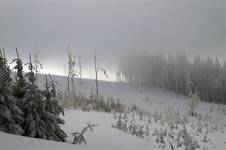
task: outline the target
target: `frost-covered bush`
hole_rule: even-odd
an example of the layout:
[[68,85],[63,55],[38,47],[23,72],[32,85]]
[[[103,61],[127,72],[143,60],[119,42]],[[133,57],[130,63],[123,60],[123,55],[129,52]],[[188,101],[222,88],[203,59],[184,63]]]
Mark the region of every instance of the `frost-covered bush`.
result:
[[197,116],[198,112],[197,114],[197,110],[199,99],[199,97],[197,93],[191,95],[191,100],[189,104],[189,114],[192,116]]
[[144,138],[144,133],[145,135],[144,129],[143,131],[144,126],[140,126],[136,132],[136,136],[143,138]]
[[123,120],[122,115],[122,113],[120,113],[118,117],[118,119],[115,125],[112,125],[113,128],[116,128],[123,131],[127,132],[127,123]]
[[[116,128],[120,130],[130,134],[144,139],[146,137],[144,136],[149,136],[150,132],[148,125],[147,124],[146,129],[144,129],[144,125],[141,125],[135,122],[135,120],[134,115],[132,115],[132,121],[131,119],[130,122],[128,116],[129,114],[125,113],[124,114],[122,117],[122,113],[118,113],[120,114],[114,119],[117,119],[116,123],[111,126],[114,128]],[[131,115],[131,111],[130,114],[130,116]],[[132,113],[133,114],[135,113]]]
[[93,111],[112,112],[122,112],[126,111],[126,109],[125,105],[121,104],[119,100],[119,98],[116,102],[113,97],[109,97],[105,98],[105,97],[99,94],[99,96],[98,97],[92,93],[88,96],[86,94],[79,91],[78,92],[74,91],[75,92],[70,93],[70,95],[65,91],[58,91],[57,94],[57,99],[61,99],[61,105],[66,109],[80,109],[84,111],[90,111],[95,110]]
[[182,139],[182,144],[184,145],[185,149],[186,150],[194,150],[200,147],[197,141],[194,137],[189,134],[185,126],[184,126],[183,130],[181,130],[179,134]]
[[159,133],[158,131],[159,134],[157,136],[156,142],[161,144],[165,144],[166,143],[165,138],[167,135],[167,131],[162,129],[161,128]]

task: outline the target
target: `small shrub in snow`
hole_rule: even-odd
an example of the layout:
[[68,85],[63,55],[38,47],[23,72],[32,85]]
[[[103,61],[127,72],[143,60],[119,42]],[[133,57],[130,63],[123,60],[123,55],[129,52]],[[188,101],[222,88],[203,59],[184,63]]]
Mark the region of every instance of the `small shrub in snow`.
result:
[[132,135],[136,135],[137,130],[138,126],[135,124],[133,124],[131,129],[131,133]]
[[148,125],[146,125],[146,131],[145,132],[146,136],[149,136],[150,134],[150,130]]
[[159,134],[159,130],[158,132],[157,128],[155,128],[154,133],[153,132],[152,136],[158,136]]
[[202,141],[206,143],[210,142],[209,141],[208,136],[207,138],[208,134],[208,127]]
[[118,118],[118,122],[117,120],[116,125],[112,125],[113,128],[116,128],[123,131],[127,132],[127,123],[123,121],[122,114],[120,113]]
[[145,126],[140,126],[136,132],[136,136],[143,138],[144,138],[144,133],[145,135],[143,128]]
[[82,131],[79,132],[77,131],[73,133],[72,134],[73,138],[74,136],[73,143],[74,144],[82,144],[82,143],[86,144],[87,142],[84,136],[85,133],[89,131],[92,132],[94,131],[93,128],[99,125],[95,124],[91,124],[90,122],[88,122],[86,127],[83,128]]
[[124,112],[123,119],[128,119],[126,112],[125,114]]
[[189,114],[192,116],[197,116],[197,109],[198,105],[199,97],[197,93],[193,94],[191,94],[191,100],[189,104]]
[[189,134],[186,128],[185,129],[185,125],[184,128],[181,133],[182,133],[183,143],[183,144],[185,148],[185,150],[194,150],[200,147],[198,144],[197,140],[193,137],[190,135]]
[[167,131],[166,130],[162,130],[161,128],[160,133],[159,131],[157,137],[156,142],[158,143],[163,144],[167,143],[165,141],[165,136],[167,135]]

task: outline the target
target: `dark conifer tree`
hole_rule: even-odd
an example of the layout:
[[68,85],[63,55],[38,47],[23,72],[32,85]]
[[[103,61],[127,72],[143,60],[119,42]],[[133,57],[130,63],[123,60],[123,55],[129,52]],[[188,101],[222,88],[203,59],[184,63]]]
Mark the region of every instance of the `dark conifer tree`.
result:
[[[33,66],[31,60],[31,55],[30,57],[29,69],[30,71],[25,75],[28,79],[28,88],[26,92],[22,101],[23,101],[23,109],[25,121],[24,122],[23,127],[25,131],[25,135],[27,136],[45,139],[60,141],[65,141],[66,135],[60,128],[59,124],[63,124],[64,122],[63,120],[59,118],[59,116],[54,114],[54,113],[47,111],[46,107],[46,103],[50,98],[51,101],[51,92],[49,96],[45,99],[45,95],[38,87],[35,82],[36,81],[35,74],[33,70]],[[52,103],[47,103],[51,107],[52,107]]]
[[59,115],[61,112],[63,116],[64,115],[64,111],[62,107],[59,104],[59,102],[56,96],[56,84],[54,83],[58,83],[57,82],[53,80],[50,74],[49,75],[50,81],[48,81],[47,76],[45,76],[46,78],[46,90],[44,91],[46,98],[46,110],[54,114],[59,116]]
[[27,83],[24,77],[23,72],[23,66],[22,61],[19,56],[18,50],[16,48],[17,58],[12,61],[17,63],[16,64],[14,68],[12,68],[16,70],[16,75],[15,82],[13,86],[13,91],[14,95],[17,99],[17,102],[20,107],[21,107],[22,103],[22,101],[21,101],[25,94],[27,90]]
[[5,57],[5,53],[3,49],[3,54],[0,49],[0,51],[0,96],[0,130],[2,130],[10,133],[19,134],[19,135],[24,133],[20,125],[23,122],[22,113],[21,109],[17,106],[16,102],[16,98],[13,95],[12,84],[12,80],[10,76],[11,71],[10,70],[8,65],[7,60]]
[[23,127],[25,132],[25,136],[35,137],[38,138],[47,139],[48,137],[48,133],[47,126],[43,118],[45,110],[44,101],[44,97],[41,90],[40,91],[35,83],[35,78],[32,64],[30,59],[29,68],[30,71],[26,74],[26,76],[28,79],[28,85],[27,90],[22,100],[22,109],[24,113],[24,122]]
[[62,120],[59,116],[60,113],[64,114],[63,108],[58,104],[58,100],[56,98],[56,88],[54,82],[51,77],[49,74],[49,76],[51,80],[49,83],[46,75],[46,89],[44,92],[45,98],[45,114],[44,118],[47,124],[48,130],[48,131],[50,134],[48,138],[52,140],[63,141],[65,141],[65,139],[67,136],[65,132],[61,129],[60,128],[59,124],[64,124],[64,120]]

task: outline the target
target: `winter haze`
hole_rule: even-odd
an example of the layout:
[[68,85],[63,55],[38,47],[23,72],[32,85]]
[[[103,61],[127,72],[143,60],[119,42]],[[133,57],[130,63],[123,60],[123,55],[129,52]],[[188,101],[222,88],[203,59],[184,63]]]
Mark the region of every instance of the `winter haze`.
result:
[[0,150],[226,150],[226,0],[0,0]]
[[[81,54],[84,76],[88,78],[93,78],[94,71],[93,62],[94,49],[96,49],[98,58],[99,65],[104,67],[110,75],[109,80],[114,80],[117,67],[118,58],[122,55],[129,55],[131,51],[138,51],[147,50],[150,52],[160,52],[165,53],[185,52],[189,55],[196,55],[196,54],[217,56],[224,59],[226,55],[226,22],[226,0],[44,0],[0,0],[0,46],[6,48],[7,56],[12,59],[16,56],[15,51],[16,46],[20,51],[22,57],[27,58],[27,53],[38,53],[40,60],[44,66],[44,73],[49,72],[55,74],[66,74],[67,59],[66,49],[69,44],[76,57]],[[106,80],[103,75],[102,79]]]

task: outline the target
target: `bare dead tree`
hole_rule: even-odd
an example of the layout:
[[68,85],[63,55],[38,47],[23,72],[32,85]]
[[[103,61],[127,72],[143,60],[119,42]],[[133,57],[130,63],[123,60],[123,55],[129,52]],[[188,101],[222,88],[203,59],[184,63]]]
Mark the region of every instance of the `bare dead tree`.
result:
[[82,69],[81,60],[81,56],[79,55],[78,63],[79,71],[79,80],[80,78],[79,82],[80,80],[80,86],[82,84],[82,80],[81,82],[82,78]]
[[96,80],[95,78],[96,86],[96,95],[98,98],[99,93],[98,89],[99,91],[98,86],[98,69],[97,62],[96,49],[95,51],[94,58],[95,68],[95,72]]
[[98,99],[99,93],[98,79],[98,75],[99,69],[100,69],[100,72],[101,70],[107,79],[108,76],[106,70],[102,68],[98,68],[100,67],[99,66],[97,63],[97,56],[96,51],[95,49],[94,58],[94,62],[95,72],[95,76],[96,90],[96,95]]
[[32,63],[31,54],[29,54],[29,63],[24,64],[27,65],[28,65],[29,70],[31,70],[25,75],[28,77],[29,81],[32,85],[35,85],[36,83],[36,79],[34,75],[34,71],[33,70],[34,68]]
[[70,64],[71,57],[70,48],[69,45],[67,49],[68,59],[68,69],[67,82],[67,86],[68,96],[70,92],[70,74],[71,70],[70,72],[71,68],[71,64],[70,66],[71,62]]
[[3,47],[2,50],[3,54],[2,54],[5,61],[6,58],[5,53],[5,49]]
[[[67,80],[67,84],[68,96],[70,93],[70,88],[71,88],[75,87],[74,86],[74,77],[78,77],[78,75],[75,70],[75,58],[72,53],[69,46],[68,46],[67,50],[68,58],[68,69]],[[70,80],[71,82],[71,87],[70,86]]]
[[34,57],[34,63],[33,61],[34,67],[34,69],[36,77],[37,79],[37,74],[40,73],[40,70],[43,69],[43,65],[40,63],[37,52],[38,51],[37,44],[35,44],[35,49],[34,47],[35,53],[33,57]]
[[43,65],[41,64],[38,58],[38,56],[36,53],[34,56],[34,67],[36,76],[37,78],[37,74],[41,71],[39,70],[43,69]]

